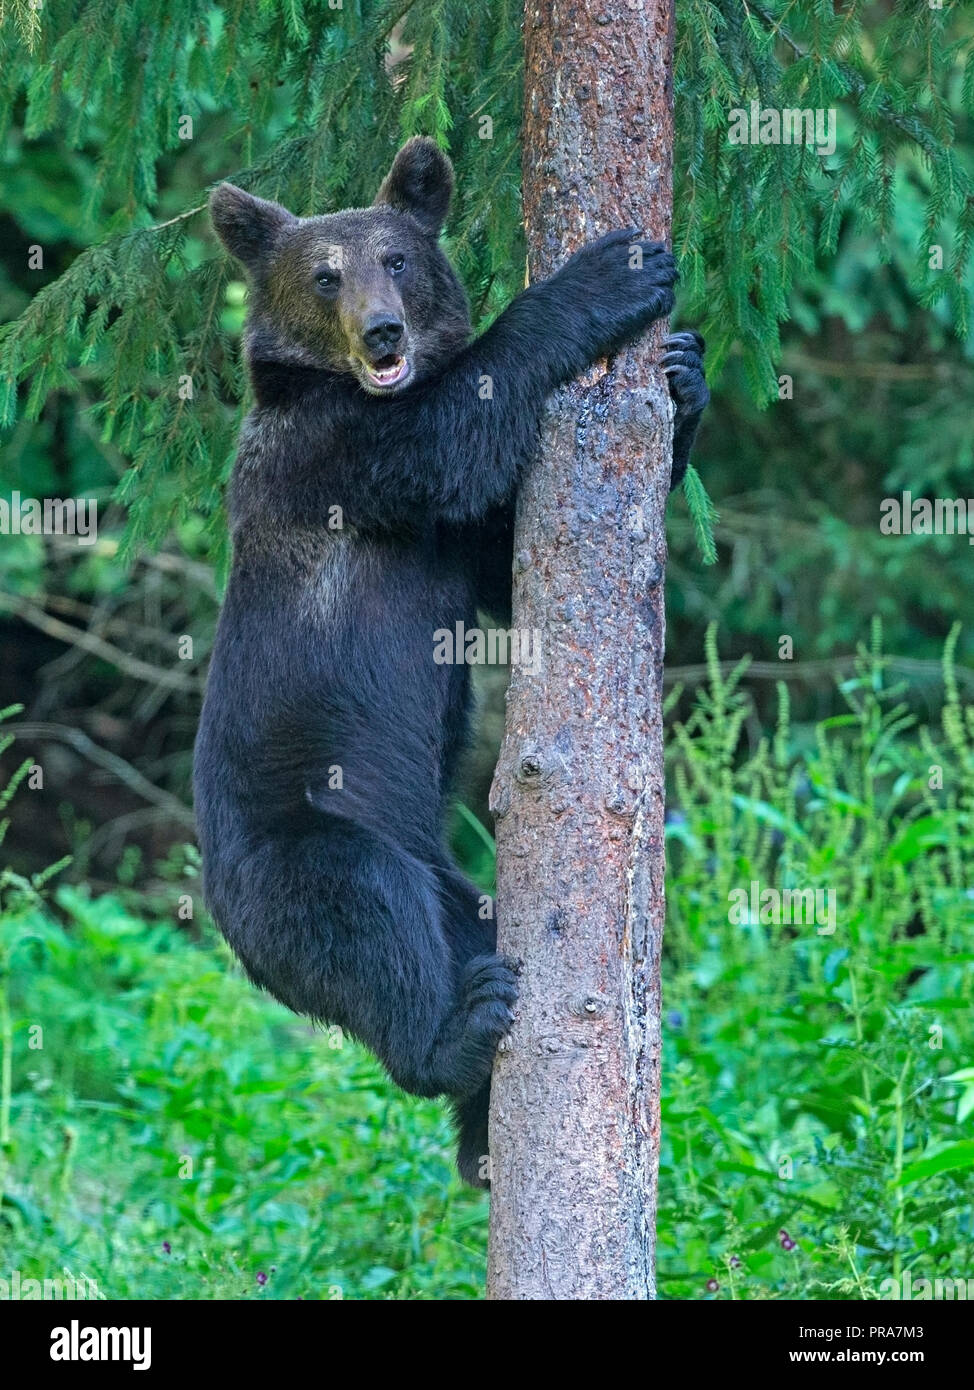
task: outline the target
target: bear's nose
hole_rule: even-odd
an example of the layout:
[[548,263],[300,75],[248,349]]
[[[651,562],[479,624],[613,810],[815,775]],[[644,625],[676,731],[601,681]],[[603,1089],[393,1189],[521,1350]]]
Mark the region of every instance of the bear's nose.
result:
[[402,337],[404,329],[403,323],[388,313],[374,314],[366,319],[362,337],[365,344],[374,354],[393,349],[399,342]]

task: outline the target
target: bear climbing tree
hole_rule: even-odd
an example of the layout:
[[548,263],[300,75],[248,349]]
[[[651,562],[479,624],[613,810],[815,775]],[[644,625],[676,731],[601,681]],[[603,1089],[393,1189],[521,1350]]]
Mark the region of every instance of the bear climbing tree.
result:
[[[499,948],[523,960],[517,1023],[494,1068],[490,1139],[492,1192],[488,1296],[497,1299],[646,1299],[655,1297],[654,1234],[659,1132],[660,1016],[659,960],[663,925],[663,764],[661,696],[664,637],[664,511],[669,480],[670,410],[664,378],[657,369],[663,327],[561,392],[547,413],[542,450],[521,488],[515,544],[515,628],[541,632],[541,662],[513,669],[506,736],[492,791],[498,850]],[[586,0],[569,7],[534,0],[525,10],[524,202],[531,280],[544,276],[582,242],[616,225],[642,228],[653,239],[668,239],[672,198],[672,0]]]

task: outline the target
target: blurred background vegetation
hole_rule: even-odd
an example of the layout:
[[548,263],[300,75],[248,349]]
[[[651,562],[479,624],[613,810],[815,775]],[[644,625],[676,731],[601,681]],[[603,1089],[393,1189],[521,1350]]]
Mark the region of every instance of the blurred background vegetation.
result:
[[[524,283],[519,197],[520,7],[375,3],[146,6],[16,1],[0,20],[0,375],[4,424],[0,496],[98,498],[99,538],[0,536],[0,705],[17,705],[2,765],[11,778],[27,756],[43,770],[42,788],[24,778],[8,813],[0,931],[0,1264],[50,1278],[64,1265],[97,1279],[107,1296],[477,1298],[482,1282],[486,1204],[452,1177],[448,1119],[440,1105],[401,1098],[357,1047],[337,1048],[245,985],[200,912],[189,788],[192,743],[227,556],[221,495],[246,394],[238,351],[246,288],[218,251],[202,210],[209,185],[227,177],[304,213],[370,201],[401,138],[434,134],[456,161],[459,193],[446,238],[483,325]],[[972,950],[971,551],[965,536],[881,536],[878,507],[885,496],[972,497],[971,169],[974,162],[974,16],[960,4],[782,0],[762,6],[679,0],[675,244],[684,274],[678,317],[707,334],[714,398],[694,458],[718,511],[716,565],[703,566],[683,495],[670,501],[667,1025],[660,1228],[661,1291],[665,1297],[867,1297],[901,1267],[961,1277],[971,1269]],[[840,923],[833,937],[727,921],[727,891],[751,881],[836,889]],[[456,822],[456,847],[469,872],[489,886],[493,859],[485,795],[502,723],[503,672],[483,676],[483,727]],[[826,160],[799,148],[728,145],[728,111],[761,105],[837,108],[838,151]],[[72,861],[43,888],[31,878],[67,855]]]

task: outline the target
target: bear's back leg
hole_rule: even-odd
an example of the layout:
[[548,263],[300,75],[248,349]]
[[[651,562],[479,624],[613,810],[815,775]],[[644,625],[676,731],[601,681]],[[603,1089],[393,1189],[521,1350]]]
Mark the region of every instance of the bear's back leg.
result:
[[485,948],[458,959],[450,944],[453,917],[436,871],[382,835],[353,821],[323,816],[318,831],[298,836],[267,835],[239,857],[236,874],[209,889],[213,913],[251,977],[294,1011],[340,1025],[372,1049],[403,1088],[420,1095],[466,1095],[486,1082],[497,1041],[507,1027],[515,991],[510,968],[491,953],[489,932],[468,940]]

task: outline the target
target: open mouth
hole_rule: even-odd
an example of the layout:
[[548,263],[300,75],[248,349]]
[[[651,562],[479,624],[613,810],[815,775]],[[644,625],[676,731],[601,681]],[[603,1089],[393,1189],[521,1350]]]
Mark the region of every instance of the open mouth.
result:
[[410,369],[410,364],[406,358],[397,354],[388,354],[373,363],[362,363],[364,371],[370,385],[381,388],[387,388],[398,384],[408,376]]

